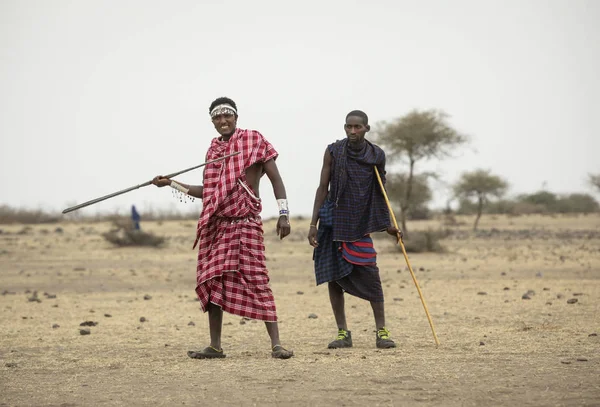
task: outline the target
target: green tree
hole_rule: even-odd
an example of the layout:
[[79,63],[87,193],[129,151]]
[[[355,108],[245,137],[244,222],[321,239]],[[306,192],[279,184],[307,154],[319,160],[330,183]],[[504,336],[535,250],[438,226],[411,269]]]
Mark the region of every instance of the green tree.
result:
[[383,122],[379,123],[375,132],[375,141],[385,149],[390,160],[408,160],[409,169],[404,192],[404,199],[400,200],[402,230],[407,233],[406,218],[412,204],[414,179],[415,175],[415,164],[421,160],[435,158],[440,159],[448,157],[453,150],[468,141],[467,136],[460,133],[448,124],[449,115],[439,110],[428,110],[424,111],[414,110],[405,115],[391,122]]
[[479,170],[463,173],[461,177],[454,187],[454,191],[456,196],[463,199],[471,199],[475,198],[477,201],[477,215],[472,229],[476,230],[481,217],[484,205],[488,202],[489,196],[493,196],[499,198],[504,195],[508,187],[507,182],[498,176],[491,174],[489,170]]
[[600,173],[598,174],[589,174],[589,178],[588,183],[589,181],[590,185],[596,189],[597,189],[597,192],[600,192]]
[[[428,212],[427,204],[432,200],[432,192],[429,186],[428,181],[430,174],[419,174],[413,176],[413,181],[411,195],[411,205],[407,215],[408,219],[423,218]],[[386,189],[390,202],[396,211],[397,210],[407,206],[403,203],[405,199],[408,179],[408,174],[404,173],[393,173],[387,175]]]

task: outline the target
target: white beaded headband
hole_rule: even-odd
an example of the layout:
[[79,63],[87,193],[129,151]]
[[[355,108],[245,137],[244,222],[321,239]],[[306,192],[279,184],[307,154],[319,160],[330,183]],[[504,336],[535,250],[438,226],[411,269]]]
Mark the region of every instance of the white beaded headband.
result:
[[218,115],[225,114],[230,114],[237,115],[237,113],[236,109],[228,104],[222,104],[213,108],[210,113],[211,118],[213,118]]

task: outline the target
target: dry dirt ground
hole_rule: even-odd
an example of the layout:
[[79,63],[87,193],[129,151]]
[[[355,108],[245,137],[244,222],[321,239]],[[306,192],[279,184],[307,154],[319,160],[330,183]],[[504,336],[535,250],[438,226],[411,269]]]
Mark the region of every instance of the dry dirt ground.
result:
[[[327,344],[337,334],[325,286],[314,285],[310,247],[306,244],[307,220],[293,220],[293,235],[281,242],[275,238],[273,222],[265,223],[268,262],[280,320],[283,345],[295,350],[295,357],[286,361],[270,359],[269,341],[263,324],[226,314],[223,346],[228,358],[221,360],[192,360],[185,353],[208,344],[207,316],[201,313],[194,294],[196,253],[191,248],[195,227],[194,221],[142,222],[142,228],[169,238],[165,248],[114,248],[100,236],[111,227],[108,223],[71,223],[31,226],[0,224],[0,406],[209,405],[308,406],[318,405],[519,406],[600,406],[600,259],[600,215],[572,217],[483,217],[479,235],[469,231],[472,219],[460,219],[453,235],[443,241],[446,253],[409,255],[431,313],[441,344],[437,350],[421,303],[401,254],[387,236],[375,237],[386,298],[387,324],[399,346],[395,350],[376,350],[374,323],[368,302],[347,297],[347,311],[355,348],[328,351]],[[441,228],[441,221],[409,223],[413,229]],[[79,335],[83,321],[98,322],[89,335]],[[521,299],[530,289],[529,299]]]

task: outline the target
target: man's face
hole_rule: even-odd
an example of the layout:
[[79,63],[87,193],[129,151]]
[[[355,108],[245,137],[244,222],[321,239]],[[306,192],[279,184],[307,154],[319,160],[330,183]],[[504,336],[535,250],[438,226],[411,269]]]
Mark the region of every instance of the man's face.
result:
[[361,143],[364,139],[365,135],[370,129],[369,125],[365,125],[362,117],[356,116],[349,116],[346,120],[344,127],[345,131],[350,143],[355,144]]
[[214,126],[218,133],[224,136],[230,136],[235,132],[237,120],[236,115],[228,113],[222,113],[224,114],[219,114],[213,117],[212,120]]

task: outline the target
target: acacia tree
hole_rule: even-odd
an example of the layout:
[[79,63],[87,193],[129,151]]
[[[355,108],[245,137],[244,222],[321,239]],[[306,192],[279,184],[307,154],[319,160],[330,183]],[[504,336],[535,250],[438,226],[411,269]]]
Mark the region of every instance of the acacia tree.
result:
[[[418,174],[413,176],[412,190],[411,195],[411,206],[407,216],[414,219],[414,215],[426,213],[427,209],[426,205],[432,198],[432,192],[429,186],[428,181],[430,174]],[[401,209],[398,203],[402,202],[406,194],[408,175],[407,173],[392,173],[387,175],[386,189],[390,202],[395,209]]]
[[455,148],[467,142],[468,138],[451,127],[448,122],[449,115],[440,110],[428,110],[424,111],[414,110],[403,116],[391,122],[380,122],[375,133],[375,138],[378,144],[385,148],[390,161],[401,159],[408,160],[409,168],[404,195],[400,201],[402,230],[407,233],[406,219],[412,203],[414,179],[415,175],[415,165],[419,160],[435,158],[440,159],[448,157]]
[[599,192],[600,192],[600,173],[598,174],[589,174],[589,180],[588,180],[592,187],[593,187],[598,190],[596,191]]
[[495,175],[491,174],[489,170],[479,170],[463,173],[460,179],[454,186],[455,195],[460,198],[469,199],[476,198],[478,206],[477,209],[477,215],[474,223],[473,230],[477,229],[478,223],[482,215],[483,207],[488,201],[488,196],[493,196],[499,198],[504,195],[508,187],[508,183],[500,177]]

